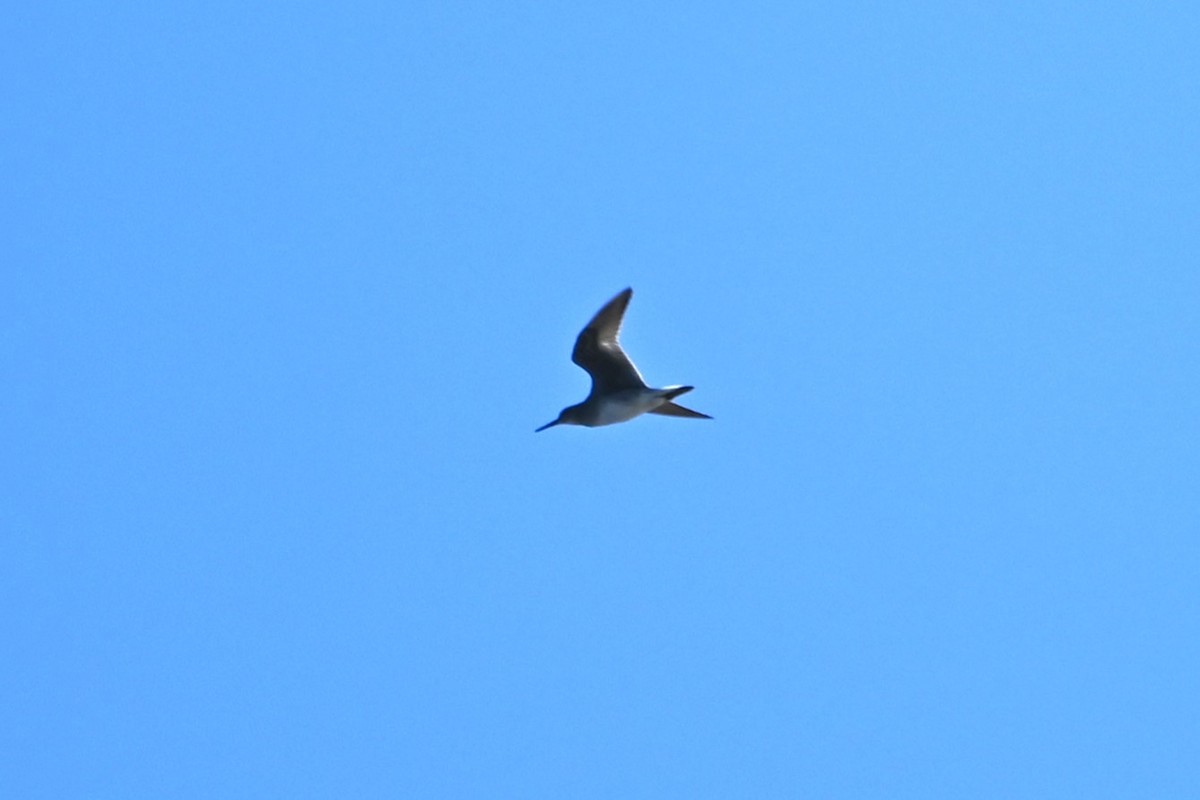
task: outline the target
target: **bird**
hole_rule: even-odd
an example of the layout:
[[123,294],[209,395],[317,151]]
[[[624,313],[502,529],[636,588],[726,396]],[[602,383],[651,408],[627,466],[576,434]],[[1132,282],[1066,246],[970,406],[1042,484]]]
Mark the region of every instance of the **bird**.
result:
[[632,288],[626,288],[605,304],[578,335],[572,354],[572,361],[590,374],[592,381],[591,391],[583,402],[563,409],[555,420],[536,429],[536,433],[561,424],[595,427],[624,422],[646,413],[688,418],[713,419],[707,415],[673,403],[675,398],[693,390],[694,386],[670,386],[656,389],[648,386],[631,360],[619,344],[618,336],[625,312],[633,293]]

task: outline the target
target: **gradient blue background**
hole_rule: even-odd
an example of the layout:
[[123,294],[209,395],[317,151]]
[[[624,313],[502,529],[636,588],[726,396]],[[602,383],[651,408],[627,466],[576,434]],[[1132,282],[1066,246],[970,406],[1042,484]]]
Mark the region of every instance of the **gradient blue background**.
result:
[[[42,2],[9,13],[0,54],[2,101],[0,576],[0,795],[12,798],[516,797],[1193,798],[1200,796],[1200,13],[1193,4],[602,3],[98,4]],[[567,360],[576,333],[602,303],[628,284],[636,289],[622,338],[651,384],[694,383],[687,402],[714,422],[647,417],[612,428],[532,430],[587,393],[587,376]]]

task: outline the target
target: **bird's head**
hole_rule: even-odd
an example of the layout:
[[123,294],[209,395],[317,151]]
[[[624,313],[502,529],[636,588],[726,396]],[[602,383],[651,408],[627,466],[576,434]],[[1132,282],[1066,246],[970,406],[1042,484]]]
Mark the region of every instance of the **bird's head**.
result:
[[540,432],[551,427],[562,424],[572,424],[579,425],[583,424],[580,415],[580,405],[574,405],[563,409],[555,420],[536,429],[535,432]]

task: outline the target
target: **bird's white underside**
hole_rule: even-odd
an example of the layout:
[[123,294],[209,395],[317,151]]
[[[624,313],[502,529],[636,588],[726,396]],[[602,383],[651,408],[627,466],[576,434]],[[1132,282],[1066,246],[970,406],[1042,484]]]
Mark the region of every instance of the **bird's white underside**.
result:
[[592,427],[614,424],[627,421],[655,409],[666,401],[664,394],[674,387],[668,387],[664,389],[632,389],[606,396],[597,414]]

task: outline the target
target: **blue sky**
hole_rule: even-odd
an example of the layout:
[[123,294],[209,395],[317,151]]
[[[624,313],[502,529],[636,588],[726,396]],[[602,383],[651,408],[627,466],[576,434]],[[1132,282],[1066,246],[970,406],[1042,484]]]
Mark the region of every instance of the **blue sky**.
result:
[[[1200,372],[1200,94],[1200,13],[1187,4],[1015,3],[992,6],[828,3],[496,4],[43,4],[11,14],[0,55],[2,98],[0,577],[0,795],[20,798],[447,797],[1194,798],[1200,793]],[[611,428],[532,430],[587,394],[587,376],[568,361],[575,334],[602,303],[627,285],[636,289],[622,339],[651,384],[695,384],[686,401],[714,422],[649,417]]]

